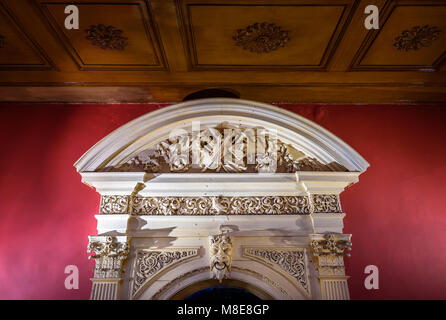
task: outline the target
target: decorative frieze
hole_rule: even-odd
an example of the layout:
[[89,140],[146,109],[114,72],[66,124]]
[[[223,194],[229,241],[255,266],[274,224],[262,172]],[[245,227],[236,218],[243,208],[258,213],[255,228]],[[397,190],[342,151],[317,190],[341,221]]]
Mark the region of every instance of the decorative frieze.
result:
[[87,251],[89,253],[94,253],[88,257],[95,260],[94,278],[99,279],[118,279],[121,275],[123,263],[127,258],[129,251],[129,246],[126,237],[100,236],[90,236]]
[[305,249],[258,248],[246,247],[243,251],[244,256],[265,262],[269,265],[276,265],[296,280],[299,285],[308,293],[309,292]]
[[136,255],[134,271],[134,278],[132,294],[134,296],[141,287],[153,277],[174,264],[178,263],[198,255],[198,248],[192,248],[188,249],[175,249],[153,250],[146,249],[137,251]]
[[232,253],[233,247],[231,237],[224,233],[218,235],[210,236],[210,244],[209,248],[210,262],[210,270],[211,278],[219,279],[220,284],[224,278],[229,279],[231,270],[232,258]]
[[241,47],[246,50],[257,53],[266,53],[277,49],[284,46],[290,39],[289,35],[290,31],[285,30],[273,23],[262,22],[264,23],[255,23],[246,27],[246,28],[237,30],[236,35],[232,38],[236,41],[236,45]]
[[310,214],[311,207],[307,197],[303,196],[282,196],[234,197],[220,196],[218,197],[146,197],[148,198],[135,197],[133,204],[133,213],[137,215],[217,215],[221,214],[226,215],[260,215],[301,214]]
[[338,213],[342,212],[340,207],[338,195],[317,195],[312,195],[312,201],[306,196],[257,196],[235,197],[226,196],[206,197],[152,197],[130,196],[111,196],[105,195],[101,197],[100,214],[124,214],[147,215],[307,215],[313,213]]
[[416,26],[409,30],[404,30],[401,35],[395,38],[396,42],[395,41],[394,46],[399,50],[403,50],[408,51],[413,50],[417,50],[423,47],[431,46],[433,41],[438,39],[440,32],[442,31],[435,26],[423,25],[425,26]]

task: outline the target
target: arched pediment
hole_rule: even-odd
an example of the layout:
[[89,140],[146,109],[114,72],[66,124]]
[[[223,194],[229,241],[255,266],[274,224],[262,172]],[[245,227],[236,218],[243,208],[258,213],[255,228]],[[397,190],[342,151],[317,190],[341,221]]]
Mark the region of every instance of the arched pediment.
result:
[[[337,137],[318,125],[296,114],[271,105],[236,99],[204,99],[174,105],[146,114],[126,124],[113,132],[97,143],[76,162],[75,166],[79,172],[118,171],[135,171],[180,173],[185,172],[213,172],[238,173],[271,172],[268,166],[271,161],[267,156],[273,141],[277,164],[274,172],[317,171],[340,171],[363,172],[369,165],[359,154]],[[180,157],[172,158],[179,154],[179,149],[189,157],[188,161],[193,165],[193,138],[198,131],[208,147],[212,147],[216,136],[220,135],[222,148],[229,142],[229,151],[232,155],[232,163],[225,162],[223,158],[228,153],[228,149],[222,150],[218,165],[212,157],[200,158],[198,166],[193,166]],[[257,155],[253,161],[247,161],[246,157],[249,148],[257,149]],[[231,148],[236,139],[245,139],[242,149]],[[176,137],[172,139],[172,132],[177,132]],[[259,155],[259,147],[265,151]],[[232,136],[225,135],[230,131]]]
[[[347,277],[344,269],[343,254],[350,246],[350,235],[342,234],[344,213],[338,196],[345,188],[357,182],[360,174],[366,170],[368,163],[348,145],[321,127],[295,114],[270,105],[234,99],[206,99],[177,104],[155,111],[132,121],[116,130],[92,147],[75,165],[84,183],[95,188],[101,196],[99,212],[96,216],[98,236],[90,238],[92,248],[101,248],[97,243],[100,239],[108,249],[94,253],[96,264],[92,299],[116,299],[120,284],[117,275],[123,275],[121,299],[162,299],[177,298],[190,288],[197,289],[198,284],[214,285],[213,279],[230,284],[244,284],[275,299],[289,299],[348,298]],[[115,254],[119,242],[128,250]],[[309,267],[310,258],[315,266]]]

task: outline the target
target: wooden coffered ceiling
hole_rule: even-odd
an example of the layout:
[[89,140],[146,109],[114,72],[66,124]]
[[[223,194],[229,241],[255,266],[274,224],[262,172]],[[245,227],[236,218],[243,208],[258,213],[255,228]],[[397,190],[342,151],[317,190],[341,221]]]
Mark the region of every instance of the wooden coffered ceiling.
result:
[[[398,1],[372,0],[159,0],[0,0],[0,101],[115,102],[176,102],[195,91],[212,88],[230,90],[242,98],[267,102],[328,103],[445,103],[446,99],[446,0],[404,0]],[[368,30],[364,27],[365,7],[372,4],[380,9],[380,30]],[[79,9],[80,28],[68,30],[63,26],[67,14],[63,11],[68,4],[75,4]]]

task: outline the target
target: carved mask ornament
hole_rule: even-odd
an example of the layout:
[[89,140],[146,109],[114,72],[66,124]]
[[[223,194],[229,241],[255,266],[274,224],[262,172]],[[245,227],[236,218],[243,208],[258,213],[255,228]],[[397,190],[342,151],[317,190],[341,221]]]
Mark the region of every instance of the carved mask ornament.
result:
[[224,278],[229,278],[231,269],[232,257],[232,242],[230,237],[226,234],[219,234],[221,235],[210,236],[210,264],[211,278],[216,278],[221,283]]

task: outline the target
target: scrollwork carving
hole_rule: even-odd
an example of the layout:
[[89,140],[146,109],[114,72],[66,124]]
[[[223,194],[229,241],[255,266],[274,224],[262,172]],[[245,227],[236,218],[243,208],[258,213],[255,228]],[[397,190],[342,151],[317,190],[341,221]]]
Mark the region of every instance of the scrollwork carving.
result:
[[220,214],[229,215],[290,215],[294,214],[305,215],[312,213],[312,207],[308,197],[304,196],[263,196],[231,197],[227,196],[207,197],[143,197],[137,196],[132,198],[131,209],[129,206],[129,196],[102,196],[100,213],[104,214],[121,213],[131,213],[137,215],[216,215]]
[[292,215],[296,214],[301,215],[305,215],[313,213],[341,213],[341,211],[338,195],[328,195],[318,194],[312,196],[312,203],[307,196],[256,196],[236,197],[224,196],[202,197],[150,197],[115,195],[105,195],[101,197],[100,214],[122,214],[149,215],[247,215]]
[[338,195],[331,195],[317,194],[313,194],[312,197],[314,209],[314,212],[319,213],[341,213],[342,211],[340,207],[340,204]]
[[114,213],[115,214],[122,214],[129,213],[129,196],[102,196],[101,199],[100,208],[100,212],[106,214]]
[[276,265],[296,280],[305,290],[308,294],[308,283],[305,250],[303,249],[283,249],[261,248],[244,248],[244,255],[252,258]]
[[156,275],[170,266],[177,263],[198,255],[198,251],[197,247],[192,249],[172,249],[160,251],[144,250],[139,250],[137,253],[135,265],[135,273],[133,287],[133,295],[148,281]]

